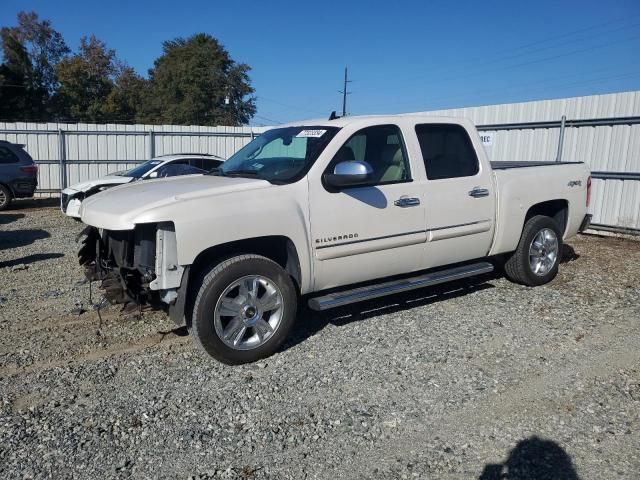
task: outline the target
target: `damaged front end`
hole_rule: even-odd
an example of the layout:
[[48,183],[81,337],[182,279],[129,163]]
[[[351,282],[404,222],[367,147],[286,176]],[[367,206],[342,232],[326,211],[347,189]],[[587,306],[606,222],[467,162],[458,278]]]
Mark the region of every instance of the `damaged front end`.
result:
[[100,281],[106,299],[112,304],[137,305],[148,305],[154,308],[167,309],[175,305],[185,268],[178,265],[175,230],[172,223],[165,222],[157,224],[137,224],[134,230],[105,230],[89,226],[77,237],[80,244],[78,253],[79,263],[85,270],[85,276],[90,281]]

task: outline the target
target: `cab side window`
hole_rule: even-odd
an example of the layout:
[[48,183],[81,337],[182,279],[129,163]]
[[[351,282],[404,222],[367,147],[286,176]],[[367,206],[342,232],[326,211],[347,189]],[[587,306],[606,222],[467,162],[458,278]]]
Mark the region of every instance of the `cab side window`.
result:
[[178,163],[174,162],[166,165],[162,167],[158,170],[158,177],[161,178],[197,174],[202,174],[207,172],[199,168],[193,166],[188,163]]
[[203,159],[199,158],[190,158],[189,160],[189,164],[194,167],[199,169],[203,169]]
[[459,125],[445,124],[422,124],[415,127],[425,166],[428,180],[434,180],[472,176],[476,175],[479,171],[478,159],[470,139],[465,129]]
[[355,133],[338,151],[328,167],[331,172],[338,162],[354,160],[368,163],[373,169],[372,185],[395,183],[409,181],[410,177],[409,165],[400,130],[396,125],[379,125],[365,128]]

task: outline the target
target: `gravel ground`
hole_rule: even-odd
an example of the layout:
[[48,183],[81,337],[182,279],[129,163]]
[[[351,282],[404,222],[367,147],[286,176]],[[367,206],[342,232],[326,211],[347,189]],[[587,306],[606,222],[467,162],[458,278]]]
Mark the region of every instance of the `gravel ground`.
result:
[[257,364],[228,368],[196,351],[185,331],[157,312],[125,315],[113,306],[102,310],[101,323],[76,262],[74,239],[82,225],[63,217],[55,206],[21,201],[17,209],[0,216],[0,478],[243,478],[247,479],[362,478],[567,478],[640,478],[640,242],[583,236],[570,241],[559,276],[551,284],[533,289],[517,286],[496,275],[321,313],[301,312],[295,335],[279,353]]

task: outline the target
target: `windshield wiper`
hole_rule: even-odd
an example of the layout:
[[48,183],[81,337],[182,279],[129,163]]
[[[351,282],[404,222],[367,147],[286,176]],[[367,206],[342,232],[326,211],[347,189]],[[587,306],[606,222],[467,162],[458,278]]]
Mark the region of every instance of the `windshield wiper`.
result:
[[272,183],[269,179],[265,179],[260,176],[258,171],[250,169],[240,169],[228,171],[223,171],[219,168],[215,168],[206,174],[211,175],[229,177],[245,177],[256,178],[269,181]]
[[225,171],[219,170],[212,173],[224,176],[249,176],[253,177],[260,178],[259,172],[255,170],[247,169],[238,169],[236,170]]

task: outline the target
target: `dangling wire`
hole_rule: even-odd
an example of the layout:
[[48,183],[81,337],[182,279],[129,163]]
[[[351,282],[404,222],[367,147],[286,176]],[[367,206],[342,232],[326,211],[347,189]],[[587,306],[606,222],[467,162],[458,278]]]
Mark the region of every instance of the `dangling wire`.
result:
[[103,323],[104,323],[101,314],[101,308],[106,304],[106,298],[103,296],[99,303],[94,304],[92,298],[92,287],[94,280],[89,280],[89,303],[97,313],[99,320],[99,329],[102,329]]

